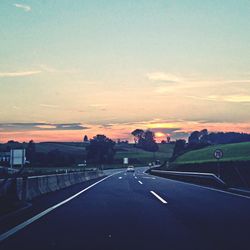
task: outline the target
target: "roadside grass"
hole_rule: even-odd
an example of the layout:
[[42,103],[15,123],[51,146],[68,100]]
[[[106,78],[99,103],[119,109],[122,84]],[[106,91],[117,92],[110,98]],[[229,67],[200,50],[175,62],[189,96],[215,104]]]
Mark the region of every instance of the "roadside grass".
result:
[[[91,171],[97,169],[103,170],[107,169],[111,169],[126,168],[127,166],[123,164],[89,164],[85,167],[26,167],[23,172],[24,175],[29,175],[27,176],[36,175],[45,175],[58,174],[74,172],[78,172]],[[146,164],[132,164],[136,167],[139,167],[144,165]]]
[[217,159],[214,158],[213,154],[216,149],[221,149],[223,152],[223,158],[219,160],[222,162],[237,161],[250,161],[250,142],[243,142],[245,143],[224,144],[211,146],[201,149],[188,152],[178,157],[173,163],[176,164],[189,164],[202,163],[217,162]]

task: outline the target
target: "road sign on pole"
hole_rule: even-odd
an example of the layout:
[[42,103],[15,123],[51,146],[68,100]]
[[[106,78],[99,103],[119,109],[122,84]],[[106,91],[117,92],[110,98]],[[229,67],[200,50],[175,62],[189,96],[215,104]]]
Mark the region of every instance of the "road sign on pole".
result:
[[221,175],[221,167],[219,161],[222,157],[223,159],[223,151],[221,149],[217,149],[215,150],[213,156],[214,154],[214,158],[218,159],[217,160],[218,176],[220,179]]
[[223,156],[223,151],[220,149],[216,149],[214,152],[214,157],[218,160],[222,158]]

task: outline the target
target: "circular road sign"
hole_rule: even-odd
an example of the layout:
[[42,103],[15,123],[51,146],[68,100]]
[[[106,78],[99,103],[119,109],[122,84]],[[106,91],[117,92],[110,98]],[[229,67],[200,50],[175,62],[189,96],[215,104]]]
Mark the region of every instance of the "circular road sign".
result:
[[219,160],[220,159],[223,157],[223,151],[220,149],[216,149],[214,152],[214,157]]

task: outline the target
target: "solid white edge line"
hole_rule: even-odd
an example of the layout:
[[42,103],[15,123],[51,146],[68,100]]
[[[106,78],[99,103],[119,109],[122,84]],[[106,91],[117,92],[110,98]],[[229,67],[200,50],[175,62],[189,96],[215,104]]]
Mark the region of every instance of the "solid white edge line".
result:
[[140,181],[137,181],[141,184],[144,184]]
[[166,201],[153,191],[149,191],[158,199],[159,199],[162,203],[167,204],[167,201]]
[[[227,194],[233,196],[243,198],[250,199],[250,196],[247,196],[240,194],[233,193],[231,192],[218,189],[206,186],[204,186],[197,184],[186,182],[180,181],[173,179],[166,178],[158,176],[155,176],[156,178],[163,179],[175,182],[182,183],[185,185],[188,185],[198,187],[202,189],[206,189],[218,192]],[[144,172],[145,175],[151,176],[153,176],[149,174]]]
[[114,175],[119,173],[114,173],[96,182],[84,189],[74,195],[59,203],[47,209],[31,218],[20,224],[16,226],[4,233],[0,235],[0,242],[1,242],[14,234],[32,223],[37,220],[54,210],[59,207],[73,199],[89,189],[100,183]]

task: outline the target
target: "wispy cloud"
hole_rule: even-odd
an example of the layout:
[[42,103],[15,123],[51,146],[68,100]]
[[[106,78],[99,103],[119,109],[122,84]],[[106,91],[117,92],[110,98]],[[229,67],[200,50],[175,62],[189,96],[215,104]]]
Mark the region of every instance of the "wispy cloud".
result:
[[34,70],[18,71],[2,72],[0,72],[0,76],[1,78],[6,77],[21,77],[34,75],[42,73],[64,73],[71,74],[78,73],[78,71],[76,70],[61,70],[46,66],[47,65],[41,65],[38,69]]
[[212,85],[231,84],[246,84],[250,83],[250,81],[249,77],[241,79],[204,79],[202,76],[198,75],[182,75],[174,74],[166,72],[156,71],[157,72],[153,72],[146,74],[147,79],[153,82],[170,83],[179,83],[198,84],[209,85],[214,84]]
[[160,87],[156,87],[154,91],[155,93],[160,94],[170,93],[171,91],[171,93],[176,91],[177,89],[177,87],[173,86],[158,86]]
[[58,131],[63,130],[81,130],[88,129],[88,127],[84,126],[80,123],[65,123],[67,124],[61,123],[57,124],[53,123],[43,123],[38,122],[40,123],[0,123],[0,128],[1,132],[7,132],[30,131],[49,130],[54,130]]
[[239,103],[245,103],[250,102],[250,89],[249,85],[250,81],[249,77],[240,79],[239,78],[225,79],[205,79],[202,76],[193,74],[189,75],[178,75],[170,73],[160,72],[153,72],[146,75],[148,80],[154,84],[154,92],[159,95],[163,95],[171,93],[180,96],[187,97],[199,100],[218,101],[224,102]]
[[15,105],[12,107],[14,110],[20,110],[20,107]]
[[32,71],[22,71],[16,72],[18,71],[14,72],[0,72],[0,77],[21,77],[34,75],[42,73],[43,72],[39,70],[36,70]]
[[41,107],[50,108],[54,109],[59,108],[59,105],[47,104],[40,104]]
[[60,73],[71,74],[75,74],[80,73],[80,71],[76,69],[59,69],[45,64],[41,64],[40,66],[41,70],[45,71],[43,72],[54,73]]
[[188,95],[190,96],[185,96],[194,99],[200,100],[215,101],[227,102],[236,103],[249,103],[250,101],[250,95],[219,95],[221,96],[217,95],[200,96],[196,96]]
[[19,8],[26,12],[30,12],[32,10],[31,6],[24,4],[14,3],[13,5],[17,8]]
[[106,111],[107,107],[107,105],[105,104],[100,104],[96,103],[98,104],[92,104],[88,106],[90,109],[95,110]]
[[250,101],[250,95],[232,95],[228,96],[225,96],[224,99],[225,101],[239,103],[249,103]]
[[219,96],[214,95],[202,96],[186,95],[188,96],[184,96],[186,97],[198,100],[215,101],[219,101],[220,100]]
[[151,81],[158,82],[173,83],[177,83],[182,81],[183,79],[180,77],[176,75],[171,74],[162,72],[152,72],[154,73],[149,73],[145,76]]

